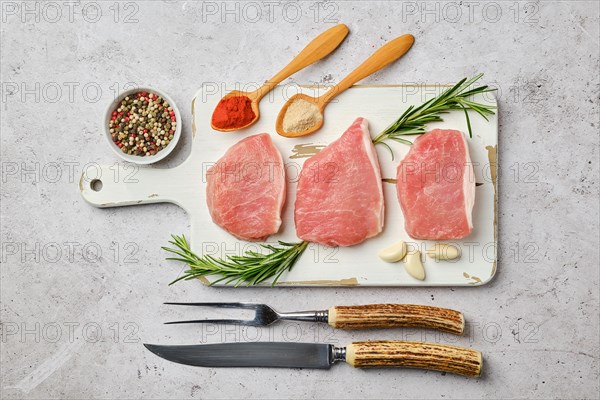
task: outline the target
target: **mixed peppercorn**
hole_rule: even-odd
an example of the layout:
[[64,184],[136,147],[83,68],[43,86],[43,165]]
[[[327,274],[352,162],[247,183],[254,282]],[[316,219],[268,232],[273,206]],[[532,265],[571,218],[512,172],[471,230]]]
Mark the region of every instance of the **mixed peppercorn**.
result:
[[174,110],[168,102],[157,94],[142,91],[135,94],[125,97],[112,113],[109,128],[113,142],[126,154],[141,156],[151,156],[168,146],[175,134],[177,122]]

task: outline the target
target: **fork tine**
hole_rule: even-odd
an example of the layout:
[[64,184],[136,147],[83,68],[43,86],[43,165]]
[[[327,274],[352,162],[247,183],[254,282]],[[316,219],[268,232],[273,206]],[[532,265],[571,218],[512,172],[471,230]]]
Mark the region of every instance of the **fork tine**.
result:
[[231,308],[252,309],[256,309],[261,305],[253,303],[231,302],[198,302],[194,303],[172,302],[165,302],[164,305],[172,305],[195,306],[209,307],[226,308]]
[[179,324],[206,323],[223,324],[231,324],[253,326],[263,326],[263,324],[259,323],[255,320],[246,320],[224,319],[203,319],[201,320],[175,321],[167,322],[164,325]]

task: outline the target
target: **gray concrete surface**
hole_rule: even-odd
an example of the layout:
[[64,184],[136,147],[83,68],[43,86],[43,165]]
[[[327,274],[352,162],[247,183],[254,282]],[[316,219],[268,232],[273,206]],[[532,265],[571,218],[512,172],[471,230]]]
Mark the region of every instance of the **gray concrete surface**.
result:
[[[534,2],[390,2],[266,3],[169,1],[91,2],[2,2],[1,42],[2,247],[1,280],[1,398],[60,398],[273,398],[598,398],[599,386],[599,188],[599,3],[594,1]],[[107,102],[128,83],[157,86],[173,96],[184,114],[184,137],[178,149],[157,168],[177,165],[190,153],[190,99],[203,82],[260,82],[270,76],[311,38],[337,21],[347,23],[352,34],[334,56],[292,77],[291,83],[329,83],[338,81],[383,42],[408,31],[416,35],[416,45],[405,59],[367,79],[366,83],[448,83],[483,70],[487,82],[500,88],[499,264],[496,279],[487,286],[469,288],[373,289],[334,288],[308,289],[214,289],[195,282],[167,285],[181,270],[175,263],[162,261],[166,254],[160,248],[172,233],[189,233],[187,215],[173,204],[102,210],[89,207],[78,194],[78,176],[88,162],[111,163],[117,161],[102,137],[101,115]],[[485,355],[485,373],[479,380],[413,370],[354,370],[343,364],[331,370],[200,369],[169,363],[144,350],[141,342],[180,343],[256,340],[315,341],[343,344],[352,340],[395,338],[435,341],[479,348]],[[383,302],[421,303],[463,309],[470,324],[466,337],[458,338],[413,330],[357,332],[335,332],[316,325],[283,324],[262,330],[207,326],[163,327],[166,320],[200,315],[200,311],[171,309],[161,305],[162,301],[233,300],[267,302],[282,309],[324,308],[336,304]]]

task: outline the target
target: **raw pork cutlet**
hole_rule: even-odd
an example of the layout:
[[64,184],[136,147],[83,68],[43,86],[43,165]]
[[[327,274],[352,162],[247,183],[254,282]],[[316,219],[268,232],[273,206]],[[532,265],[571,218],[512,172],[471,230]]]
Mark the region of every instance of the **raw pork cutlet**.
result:
[[472,230],[472,215],[475,193],[475,179],[467,143],[464,136],[460,131],[436,129],[422,135],[416,139],[407,155],[400,164],[397,170],[397,193],[405,219],[405,228],[409,236],[416,239],[439,240],[460,239],[469,235]]
[[212,218],[215,223],[233,235],[241,239],[252,241],[262,241],[279,230],[281,223],[281,212],[284,202],[286,189],[284,164],[280,153],[273,143],[269,134],[264,133],[245,138],[229,148],[223,157],[207,171],[207,204]]
[[367,120],[358,117],[340,138],[315,155],[305,161],[298,184],[295,205],[295,223],[298,237],[304,240],[329,246],[349,246],[357,244],[380,233],[383,227],[384,205],[381,177],[377,154],[370,137]]

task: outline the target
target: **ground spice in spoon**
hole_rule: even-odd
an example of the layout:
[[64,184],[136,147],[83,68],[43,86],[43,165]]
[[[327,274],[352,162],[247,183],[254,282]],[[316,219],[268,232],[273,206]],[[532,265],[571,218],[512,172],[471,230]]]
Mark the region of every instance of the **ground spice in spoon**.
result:
[[214,111],[212,117],[211,122],[214,127],[221,129],[239,129],[249,124],[255,119],[256,115],[252,109],[252,101],[246,96],[232,96],[221,99]]
[[311,128],[321,122],[323,118],[320,111],[319,107],[315,104],[299,97],[289,105],[283,118],[282,125],[284,131],[289,132],[303,132]]

